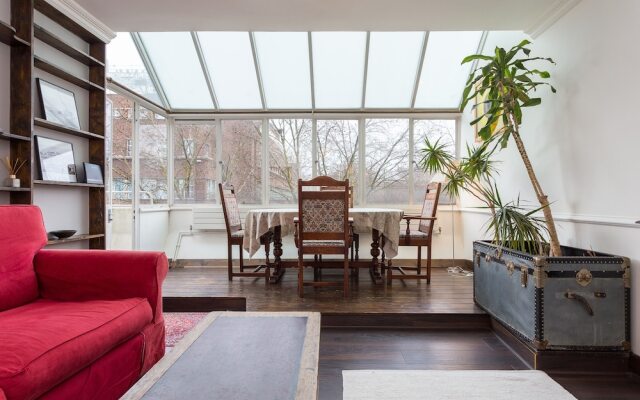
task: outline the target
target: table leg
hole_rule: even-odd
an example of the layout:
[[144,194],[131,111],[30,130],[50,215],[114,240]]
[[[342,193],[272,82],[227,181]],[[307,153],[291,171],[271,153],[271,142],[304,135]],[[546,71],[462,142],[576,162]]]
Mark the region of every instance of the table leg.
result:
[[375,284],[380,284],[384,281],[380,272],[380,264],[378,258],[380,254],[380,235],[378,230],[372,228],[372,239],[371,248],[372,264],[370,268],[370,273],[373,280]]
[[282,266],[281,257],[283,253],[282,247],[281,226],[276,226],[273,230],[273,234],[274,248],[273,252],[274,258],[274,269],[273,273],[270,277],[270,283],[278,283],[284,274],[285,270]]

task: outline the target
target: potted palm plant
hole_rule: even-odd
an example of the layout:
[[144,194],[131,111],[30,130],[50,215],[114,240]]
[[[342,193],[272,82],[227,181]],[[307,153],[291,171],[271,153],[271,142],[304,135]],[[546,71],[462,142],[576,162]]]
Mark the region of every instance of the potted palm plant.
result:
[[[535,94],[547,86],[554,94],[557,90],[549,84],[550,72],[528,67],[534,63],[554,63],[553,59],[531,56],[530,42],[525,40],[508,50],[497,47],[492,55],[477,54],[466,57],[461,63],[478,62],[478,66],[472,70],[463,93],[462,109],[479,97],[484,110],[470,124],[476,125],[480,143],[467,149],[466,157],[455,161],[438,142],[425,141],[421,165],[428,172],[441,172],[449,179],[443,189],[455,197],[463,190],[479,199],[491,213],[486,228],[492,240],[474,241],[474,301],[534,350],[629,350],[630,332],[629,310],[630,294],[630,266],[627,258],[560,245],[549,200],[536,174],[523,142],[521,128],[525,108],[541,105],[542,99]],[[495,178],[498,173],[493,156],[513,142],[520,155],[539,204],[531,207],[519,200],[503,202]]]

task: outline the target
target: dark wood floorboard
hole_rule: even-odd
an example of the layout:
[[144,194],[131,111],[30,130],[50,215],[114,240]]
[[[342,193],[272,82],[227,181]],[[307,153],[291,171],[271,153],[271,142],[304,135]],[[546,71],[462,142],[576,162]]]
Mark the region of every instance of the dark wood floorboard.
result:
[[[527,369],[526,365],[507,348],[491,330],[469,331],[438,331],[387,329],[324,328],[321,335],[319,375],[319,392],[321,400],[336,400],[342,398],[342,371],[353,369],[387,369],[396,370],[409,369],[470,370],[474,369],[487,370],[508,370]],[[556,374],[551,376],[580,400],[640,400],[640,378],[630,375],[596,375]]]
[[[241,277],[228,281],[226,268],[216,267],[184,267],[170,270],[163,287],[163,295],[168,296],[198,296],[247,297],[247,311],[317,311],[325,313],[431,313],[484,314],[473,302],[473,278],[448,275],[445,268],[434,268],[430,286],[423,281],[395,281],[391,287],[373,284],[367,271],[362,268],[358,281],[352,280],[352,295],[348,300],[344,300],[341,288],[330,287],[324,288],[305,288],[305,298],[301,299],[297,296],[297,276],[295,270],[288,270],[280,283],[265,285],[264,279]],[[339,271],[325,271],[322,279],[339,281],[343,278],[337,275]],[[308,279],[312,278],[312,272],[309,268]]]

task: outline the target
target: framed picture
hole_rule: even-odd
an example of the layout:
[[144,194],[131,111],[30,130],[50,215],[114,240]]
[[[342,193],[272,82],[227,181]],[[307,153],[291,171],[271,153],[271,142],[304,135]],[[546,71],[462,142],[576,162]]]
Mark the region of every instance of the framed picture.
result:
[[81,130],[80,125],[75,96],[74,92],[38,78],[37,81],[40,98],[41,109],[44,119],[64,126],[70,128]]
[[83,163],[86,183],[91,184],[104,184],[102,172],[100,165],[84,162]]
[[72,144],[67,142],[61,141],[40,136],[35,136],[35,143],[40,175],[41,179],[47,181],[68,182],[73,183],[77,182],[77,174],[75,161]]

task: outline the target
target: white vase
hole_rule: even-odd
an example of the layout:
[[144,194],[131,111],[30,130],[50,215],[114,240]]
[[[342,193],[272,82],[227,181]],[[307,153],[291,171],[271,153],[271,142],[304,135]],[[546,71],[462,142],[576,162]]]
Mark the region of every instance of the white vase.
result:
[[20,187],[20,179],[16,178],[16,175],[9,175],[9,176],[6,180],[5,184],[9,187],[18,188]]

